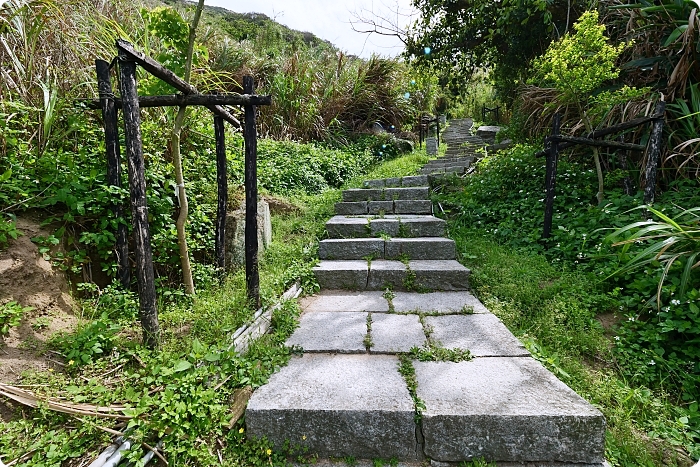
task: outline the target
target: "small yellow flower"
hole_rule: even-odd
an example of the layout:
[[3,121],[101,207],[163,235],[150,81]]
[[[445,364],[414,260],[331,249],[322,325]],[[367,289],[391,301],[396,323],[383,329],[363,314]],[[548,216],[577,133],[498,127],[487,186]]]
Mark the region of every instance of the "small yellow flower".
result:
[[271,449],[267,449],[267,450],[266,452],[269,457],[272,453]]
[[74,360],[70,360],[68,363],[69,366],[74,365],[75,361],[74,363]]
[[302,438],[302,440],[306,440],[306,435],[303,435]]
[[241,434],[244,433],[244,429],[242,426],[239,430],[240,435]]
[[50,369],[47,371],[52,372],[55,370],[53,368],[48,368]]

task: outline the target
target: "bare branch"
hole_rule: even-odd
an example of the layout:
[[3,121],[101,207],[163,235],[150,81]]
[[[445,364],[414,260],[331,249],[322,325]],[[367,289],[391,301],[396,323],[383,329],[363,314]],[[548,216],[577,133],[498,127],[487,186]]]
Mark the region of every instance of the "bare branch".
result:
[[351,12],[354,19],[350,19],[350,25],[355,32],[366,34],[375,34],[383,36],[396,37],[405,45],[407,45],[408,37],[408,27],[418,15],[416,9],[406,9],[401,7],[397,1],[391,7],[381,2],[381,7],[376,9],[373,3],[370,9],[362,9]]

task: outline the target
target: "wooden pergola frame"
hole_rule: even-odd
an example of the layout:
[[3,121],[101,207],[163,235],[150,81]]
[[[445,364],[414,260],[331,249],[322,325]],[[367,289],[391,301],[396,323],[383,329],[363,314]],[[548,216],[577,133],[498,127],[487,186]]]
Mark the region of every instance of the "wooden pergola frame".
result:
[[[119,39],[117,43],[121,98],[114,97],[110,77],[110,62],[96,60],[99,99],[88,100],[88,107],[102,110],[105,128],[108,184],[121,188],[121,162],[117,113],[118,108],[123,112],[125,141],[129,183],[140,312],[145,344],[150,347],[158,345],[159,335],[151,242],[146,195],[145,166],[140,125],[140,111],[141,107],[185,106],[198,105],[207,107],[213,112],[216,145],[218,197],[216,227],[216,261],[220,268],[225,268],[225,230],[228,193],[224,121],[243,129],[245,145],[245,184],[246,206],[245,239],[246,278],[247,296],[256,310],[260,305],[258,261],[257,194],[257,157],[256,106],[271,104],[271,97],[254,95],[254,79],[250,76],[244,77],[243,88],[244,94],[200,94],[195,87],[180,78],[157,61],[138,51],[127,41]],[[139,96],[137,92],[136,69],[137,65],[183,94],[160,96]],[[131,284],[127,226],[120,223],[116,238],[116,251],[119,281],[125,288]],[[244,121],[243,125],[221,105],[236,105],[244,107]],[[120,203],[114,203],[113,210],[116,217],[123,217],[124,210]]]

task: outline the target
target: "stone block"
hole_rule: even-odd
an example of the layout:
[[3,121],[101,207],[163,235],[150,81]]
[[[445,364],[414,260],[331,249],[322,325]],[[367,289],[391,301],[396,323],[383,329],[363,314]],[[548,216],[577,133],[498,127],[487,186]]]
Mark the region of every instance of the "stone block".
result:
[[428,200],[398,200],[394,202],[394,212],[397,214],[432,214],[432,201]]
[[420,312],[459,313],[463,311],[466,307],[476,313],[489,313],[486,307],[475,297],[471,293],[464,291],[457,292],[436,292],[419,294],[415,293],[411,293],[397,292],[392,300],[396,312]]
[[428,186],[428,181],[427,176],[423,175],[416,176],[409,176],[401,178],[401,186],[406,187],[413,187]]
[[426,338],[419,317],[415,315],[372,314],[371,335],[372,346],[370,348],[370,353],[406,353],[413,347],[421,347],[426,343]]
[[422,237],[418,238],[393,238],[386,241],[385,248],[385,259],[398,259],[403,255],[409,256],[408,258],[416,260],[451,260],[456,258],[455,242],[450,239],[438,237]]
[[370,232],[372,236],[379,236],[383,234],[394,237],[399,235],[400,221],[395,218],[381,218],[377,219],[370,219]]
[[[385,180],[385,187],[400,187],[401,185],[401,179],[399,178],[388,178],[386,179]],[[384,199],[392,199],[388,197],[386,197],[386,193]]]
[[321,288],[334,289],[363,290],[367,287],[368,273],[368,265],[366,260],[348,260],[346,261],[320,261],[319,265],[313,268],[317,280]]
[[415,274],[415,285],[420,288],[437,291],[444,290],[451,291],[468,290],[468,279],[470,271],[458,262],[454,260],[440,260],[436,261],[418,260],[409,261],[409,267]]
[[[245,265],[245,208],[226,213],[225,238],[225,266],[227,271],[232,271],[240,267]],[[269,206],[266,201],[259,201],[257,207],[257,228],[258,250],[261,254],[271,244],[272,238],[272,230]]]
[[329,237],[334,238],[359,238],[368,237],[370,233],[368,225],[368,219],[365,217],[355,217],[335,216],[326,223],[326,227]]
[[407,269],[406,265],[399,261],[377,260],[371,262],[369,273],[369,279],[367,283],[367,290],[383,290],[388,287],[398,290],[405,289],[404,283]]
[[375,214],[380,215],[378,214],[394,213],[394,201],[370,201],[368,204],[368,214]]
[[286,346],[301,346],[305,352],[359,353],[367,352],[364,342],[367,333],[367,312],[349,312],[345,313],[329,312],[308,312],[301,315],[299,326],[286,342]]
[[458,165],[454,166],[446,166],[445,169],[445,173],[451,173],[462,174],[468,167],[468,165]]
[[385,186],[385,180],[383,179],[377,179],[373,180],[368,180],[363,183],[363,186],[366,188],[379,189],[383,189]]
[[335,210],[336,214],[341,215],[360,215],[367,214],[368,210],[367,201],[360,202],[341,202],[335,204]]
[[460,462],[482,457],[495,462],[569,463],[598,464],[603,462],[605,435],[605,422],[601,413],[585,401],[532,358],[522,357],[503,357],[499,358],[479,358],[461,363],[441,362],[414,362],[418,384],[417,395],[426,405],[421,419],[425,454],[432,459],[444,462]]
[[385,199],[390,200],[425,200],[430,198],[429,188],[426,186],[422,187],[391,188],[385,189]]
[[429,214],[423,217],[411,217],[401,218],[402,229],[403,237],[440,237],[445,235],[446,226],[446,222]]
[[342,200],[345,202],[356,202],[369,201],[382,200],[384,199],[383,190],[381,189],[373,189],[350,189],[342,191]]
[[455,315],[429,316],[425,318],[426,325],[432,328],[431,339],[446,348],[453,348],[468,349],[474,357],[507,357],[530,356],[530,354],[497,317],[492,314],[475,314],[471,315]]
[[437,155],[438,151],[437,139],[434,137],[428,137],[425,141],[426,153],[429,155]]
[[380,238],[356,238],[354,239],[327,239],[319,242],[319,258],[323,260],[358,260],[369,257],[377,258],[384,258],[384,240]]
[[300,300],[300,305],[303,311],[308,312],[326,311],[331,312],[353,312],[357,311],[380,312],[387,312],[389,309],[387,300],[383,296],[383,292],[379,291],[371,291],[355,292],[340,290],[324,290],[313,296],[305,297]]
[[398,357],[386,355],[345,355],[307,354],[302,357],[293,358],[287,366],[271,376],[269,383],[259,388],[253,393],[246,410],[247,435],[260,438],[265,437],[272,442],[276,450],[281,450],[287,440],[293,446],[308,450],[307,454],[316,454],[321,457],[392,458],[407,460],[420,458],[421,454],[416,440],[413,403],[403,378],[398,374]]
[[500,130],[501,128],[497,126],[480,126],[477,130],[476,135],[484,139],[493,139]]

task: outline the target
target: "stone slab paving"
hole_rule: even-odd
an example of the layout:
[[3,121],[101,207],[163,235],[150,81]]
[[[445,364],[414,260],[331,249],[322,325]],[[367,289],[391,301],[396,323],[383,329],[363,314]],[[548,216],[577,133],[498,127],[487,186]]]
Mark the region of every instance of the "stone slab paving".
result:
[[370,353],[396,353],[409,352],[412,347],[422,347],[426,341],[426,337],[418,315],[401,315],[373,313],[371,316],[372,320],[371,327],[371,344]]
[[330,312],[314,312],[301,315],[299,328],[290,336],[286,343],[289,346],[299,346],[306,352],[358,353],[366,353],[366,347],[364,341],[367,334],[367,312],[348,312],[344,313]]
[[474,314],[472,315],[456,315],[428,316],[424,318],[425,325],[431,329],[431,341],[438,343],[446,348],[468,349],[474,357],[498,357],[531,356],[519,340],[514,337],[500,320],[494,314]]
[[441,362],[414,362],[417,381],[417,395],[425,404],[422,419],[422,433],[425,440],[424,451],[427,456],[438,461],[453,462],[482,457],[492,461],[519,462],[561,462],[593,464],[603,463],[605,422],[601,413],[581,398],[534,359],[526,357],[508,358],[479,358],[461,363]]
[[345,355],[308,354],[292,359],[289,364],[271,377],[269,383],[257,389],[249,401],[246,413],[247,435],[255,437],[266,437],[280,450],[287,440],[294,446],[299,446],[322,457],[350,457],[370,459],[381,458],[387,459],[418,460],[422,457],[416,438],[413,401],[398,370],[398,357],[385,355]]
[[463,312],[466,306],[468,311],[472,311],[475,313],[489,313],[485,306],[475,297],[470,292],[464,291],[458,292],[436,292],[420,294],[401,292],[396,292],[392,300],[395,311],[403,313],[410,312],[437,313],[458,313]]
[[324,311],[333,312],[357,312],[361,311],[374,312],[389,312],[389,306],[388,301],[383,297],[383,292],[377,291],[352,292],[344,290],[323,290],[319,294],[302,298],[300,301],[300,307],[306,312]]

